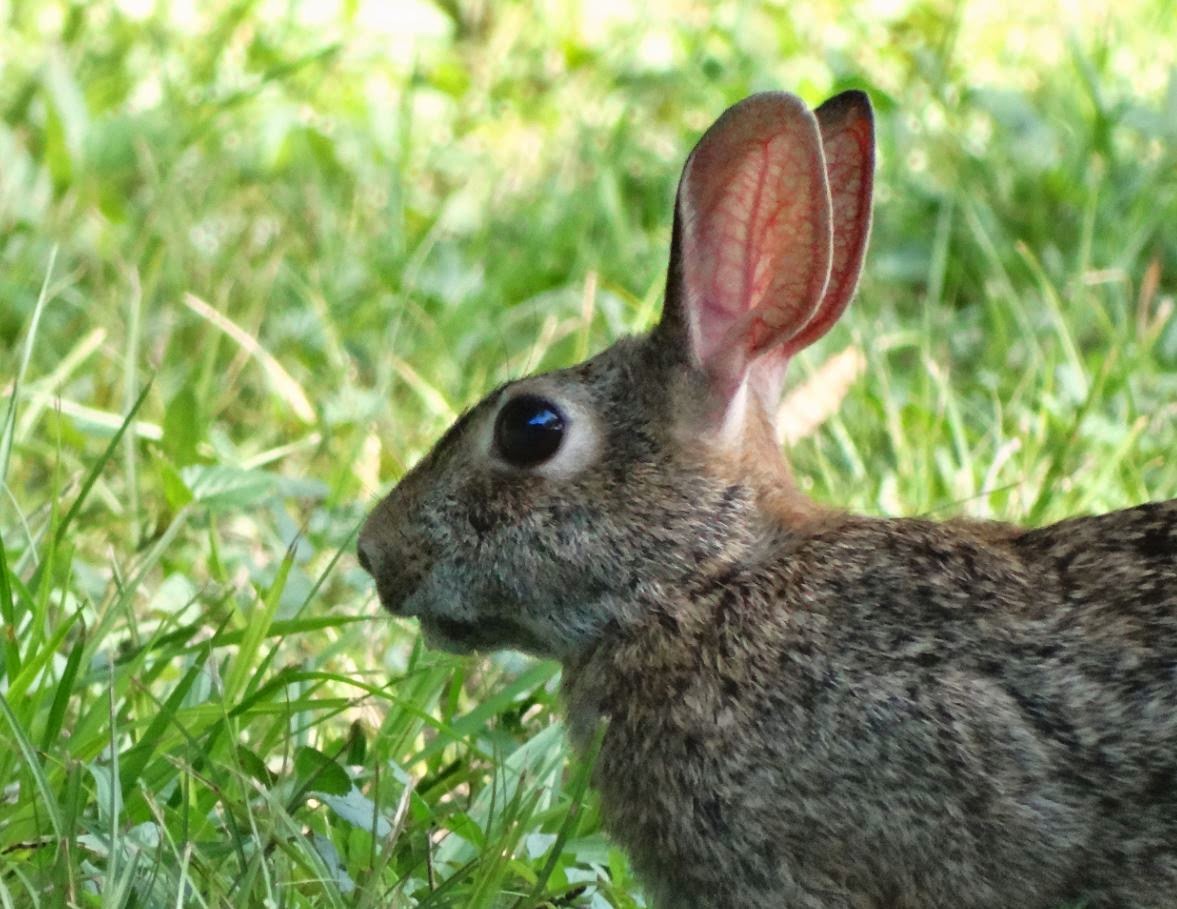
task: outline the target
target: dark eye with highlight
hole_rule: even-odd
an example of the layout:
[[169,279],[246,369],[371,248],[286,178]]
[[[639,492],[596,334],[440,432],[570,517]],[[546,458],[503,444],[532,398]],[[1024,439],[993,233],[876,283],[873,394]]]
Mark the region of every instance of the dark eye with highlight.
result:
[[551,458],[560,447],[566,427],[565,418],[557,406],[544,398],[534,395],[522,395],[513,399],[503,406],[497,417],[494,430],[494,442],[498,452],[505,461],[513,466],[523,468],[536,466]]

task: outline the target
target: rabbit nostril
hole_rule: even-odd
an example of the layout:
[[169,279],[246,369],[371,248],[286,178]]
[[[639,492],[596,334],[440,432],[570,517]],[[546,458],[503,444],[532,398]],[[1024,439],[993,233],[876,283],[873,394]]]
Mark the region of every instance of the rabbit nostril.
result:
[[357,557],[360,565],[369,575],[373,574],[372,562],[370,557],[362,540],[357,546]]

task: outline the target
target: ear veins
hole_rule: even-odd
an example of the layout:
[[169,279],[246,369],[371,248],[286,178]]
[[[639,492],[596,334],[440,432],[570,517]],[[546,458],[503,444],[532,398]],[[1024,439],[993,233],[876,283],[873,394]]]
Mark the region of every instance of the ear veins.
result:
[[830,243],[825,225],[816,223],[805,193],[788,194],[784,179],[786,171],[808,166],[802,160],[787,169],[782,162],[797,155],[798,149],[782,135],[755,141],[756,151],[739,164],[723,194],[688,220],[688,226],[700,222],[711,227],[698,241],[700,254],[712,263],[706,291],[697,298],[700,354],[709,360],[708,370],[721,384],[723,393],[731,394],[742,384],[750,362],[769,351],[795,326],[805,326],[822,298],[829,272],[819,267],[804,268],[798,260],[828,261],[832,251],[821,248],[823,239]]
[[[766,307],[761,304],[774,275],[767,268],[773,263],[766,251],[774,247],[795,248],[798,244],[787,242],[790,233],[805,243],[806,236],[811,256],[820,242],[820,227],[814,223],[811,215],[796,198],[790,199],[782,194],[752,241],[747,244],[746,257],[750,260],[755,256],[755,268],[762,271],[762,276],[749,296],[754,318],[746,341],[750,357],[754,357],[771,346],[782,330],[803,321],[803,308],[814,309],[820,298],[819,282],[824,287],[827,276],[816,270],[803,292],[792,300],[770,301]],[[754,219],[762,203],[761,197],[766,180],[771,177],[778,184],[782,182],[783,168],[779,163],[774,164],[768,152],[768,145],[784,143],[781,136],[764,143],[763,153],[764,161],[759,173],[757,193],[749,208]],[[786,145],[780,157],[787,157],[793,150]]]
[[[725,226],[714,239],[719,263],[711,285],[712,296],[734,298],[743,303],[734,323],[727,330],[719,347],[741,347],[749,361],[773,346],[791,327],[804,324],[821,299],[828,274],[825,268],[800,268],[800,259],[821,262],[830,256],[822,247],[826,225],[817,223],[803,188],[788,185],[785,174],[811,168],[820,170],[820,163],[804,162],[798,148],[782,135],[757,142],[758,149],[733,177],[731,190],[719,200],[713,222]],[[737,258],[738,264],[723,261]]]
[[797,98],[779,94],[756,96],[729,110],[706,134],[688,161],[679,195],[682,226],[685,301],[696,361],[717,380],[718,391],[733,391],[743,379],[749,361],[794,332],[796,326],[805,324],[823,297],[831,254],[830,206],[816,118]]
[[816,112],[820,129],[832,209],[832,256],[830,278],[820,305],[807,323],[784,345],[783,356],[789,357],[824,335],[842,314],[852,298],[857,285],[870,231],[874,162],[874,139],[873,120],[869,101],[863,93],[851,91],[824,102]]

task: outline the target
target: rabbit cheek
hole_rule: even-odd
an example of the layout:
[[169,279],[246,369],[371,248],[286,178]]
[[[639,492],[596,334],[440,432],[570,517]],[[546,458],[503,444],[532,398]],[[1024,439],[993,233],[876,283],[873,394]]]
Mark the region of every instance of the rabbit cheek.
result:
[[462,560],[437,566],[421,587],[419,597],[425,607],[420,611],[422,628],[429,646],[453,652],[515,648],[537,653],[546,653],[551,650],[515,615],[516,610],[509,606],[513,595],[501,585],[484,579],[485,567],[475,560],[470,562]]

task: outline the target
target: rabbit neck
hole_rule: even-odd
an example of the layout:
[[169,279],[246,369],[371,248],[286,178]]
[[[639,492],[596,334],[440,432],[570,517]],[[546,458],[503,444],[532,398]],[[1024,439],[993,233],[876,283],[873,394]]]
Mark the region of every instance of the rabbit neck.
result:
[[[842,514],[814,502],[798,490],[775,435],[774,428],[758,395],[751,395],[738,433],[699,434],[698,412],[683,404],[674,409],[687,417],[675,427],[671,449],[678,454],[663,470],[685,480],[677,485],[690,490],[690,499],[676,503],[676,510],[700,515],[669,533],[639,536],[643,554],[640,571],[628,585],[606,585],[592,607],[578,611],[597,620],[570,641],[572,646],[556,655],[565,665],[565,679],[589,726],[596,722],[592,717],[607,712],[608,684],[618,674],[607,665],[637,640],[635,653],[649,669],[664,661],[669,672],[674,662],[689,658],[691,635],[706,635],[712,617],[705,603],[707,593],[750,578],[776,564],[789,548],[817,527]],[[698,388],[669,382],[672,391],[692,395]]]
[[773,624],[760,597],[755,605],[738,600],[749,591],[767,589],[765,577],[778,575],[790,552],[819,527],[845,519],[839,513],[814,507],[802,517],[790,509],[787,523],[775,509],[792,508],[788,500],[770,500],[771,511],[755,511],[758,523],[722,558],[702,565],[691,576],[642,585],[625,604],[615,603],[609,611],[611,618],[585,647],[563,657],[563,688],[572,742],[583,754],[590,746],[601,723],[625,725],[634,702],[674,702],[676,685],[690,686],[690,681],[698,676],[700,660],[716,652],[716,635],[733,640],[748,636],[735,629],[755,627],[763,635]]
[[758,403],[748,421],[736,461],[736,469],[753,491],[756,501],[755,512],[769,529],[797,530],[802,529],[829,512],[798,489],[788,462],[782,455],[773,425],[762,407]]

